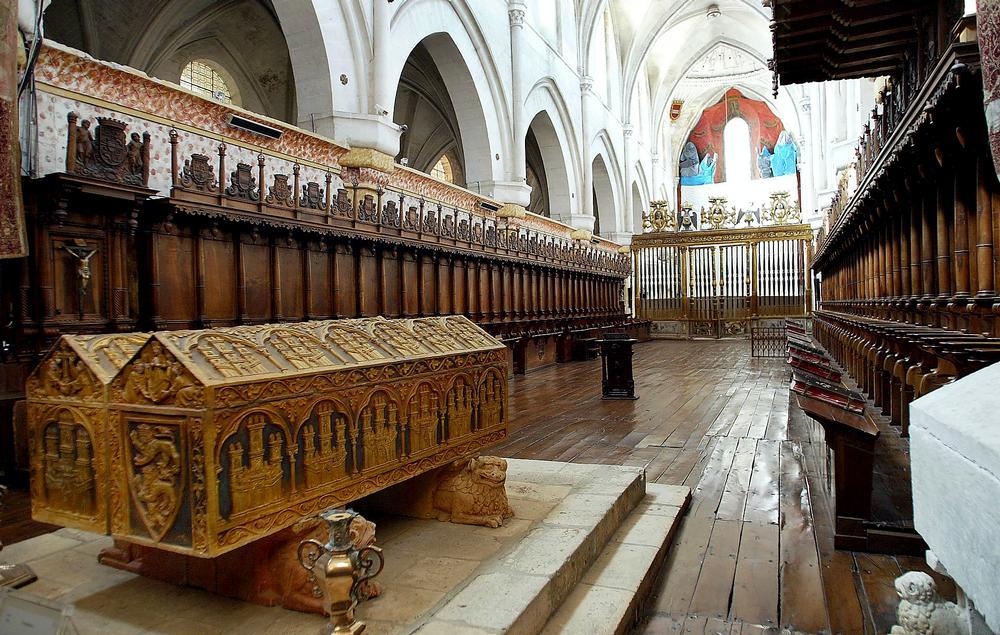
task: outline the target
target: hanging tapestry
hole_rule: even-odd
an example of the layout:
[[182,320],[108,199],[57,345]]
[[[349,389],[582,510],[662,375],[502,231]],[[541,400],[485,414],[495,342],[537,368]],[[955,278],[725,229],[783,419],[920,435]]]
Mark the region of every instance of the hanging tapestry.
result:
[[21,46],[17,24],[17,0],[0,0],[0,259],[27,256],[27,245],[23,204],[20,185],[20,152],[18,140],[18,107],[17,94],[18,72],[17,63],[19,50]]

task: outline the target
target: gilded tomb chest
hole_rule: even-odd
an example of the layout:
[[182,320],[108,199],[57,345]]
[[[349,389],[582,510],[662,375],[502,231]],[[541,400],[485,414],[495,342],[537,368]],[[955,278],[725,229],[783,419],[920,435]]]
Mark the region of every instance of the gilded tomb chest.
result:
[[[197,556],[212,557],[274,533],[317,511],[342,505],[436,467],[472,455],[507,436],[506,348],[462,315],[401,320],[372,318],[155,333],[108,384],[107,484],[110,531],[116,538]],[[61,524],[81,526],[63,518]]]

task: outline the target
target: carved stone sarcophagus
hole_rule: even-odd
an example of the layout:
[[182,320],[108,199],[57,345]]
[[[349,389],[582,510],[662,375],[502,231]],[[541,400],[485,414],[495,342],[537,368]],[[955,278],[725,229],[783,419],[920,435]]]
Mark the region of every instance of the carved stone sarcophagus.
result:
[[121,369],[150,336],[142,333],[81,336],[64,335],[26,382],[33,518],[41,521],[105,533],[109,530],[108,497],[108,387]]
[[[65,508],[62,498],[39,497],[34,514],[64,525],[103,530],[106,517],[112,535],[121,540],[201,557],[213,557],[275,533],[316,512],[347,503],[457,459],[470,457],[507,436],[506,348],[463,316],[402,320],[373,318],[154,333],[106,384],[104,403],[97,399],[93,410],[106,412],[106,423],[87,432],[107,431],[93,448],[94,479],[86,481],[81,470],[71,471],[97,502],[107,493],[107,503],[89,508],[85,518]],[[59,418],[33,404],[37,426],[59,425]],[[37,441],[32,450],[32,462],[44,464],[48,455]],[[39,382],[56,370],[47,359],[36,373]],[[73,456],[78,464],[87,453],[78,450]],[[37,472],[32,487],[43,487]],[[70,443],[58,437],[56,449]]]

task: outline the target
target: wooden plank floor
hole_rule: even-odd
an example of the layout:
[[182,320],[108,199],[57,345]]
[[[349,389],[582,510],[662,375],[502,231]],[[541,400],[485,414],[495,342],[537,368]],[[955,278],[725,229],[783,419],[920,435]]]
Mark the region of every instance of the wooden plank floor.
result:
[[[553,366],[513,380],[511,393],[512,435],[495,453],[510,457],[645,466],[649,481],[692,487],[692,504],[664,564],[656,591],[646,607],[646,620],[640,630],[647,633],[730,633],[775,631],[785,628],[801,632],[886,633],[895,622],[896,597],[891,583],[902,571],[927,568],[921,559],[833,551],[833,509],[827,489],[826,459],[821,428],[789,401],[789,374],[782,360],[752,359],[747,341],[655,341],[637,346],[635,360],[636,389],[641,398],[634,402],[601,402],[599,361]],[[954,600],[954,587],[939,579],[941,594]]]
[[[788,628],[803,632],[886,633],[894,622],[896,601],[891,582],[903,571],[928,568],[921,559],[833,551],[833,510],[827,488],[826,457],[820,427],[789,402],[788,372],[782,360],[751,359],[747,341],[654,341],[637,346],[635,358],[637,401],[600,401],[600,360],[555,365],[511,381],[511,436],[492,452],[501,456],[592,463],[622,464],[645,467],[649,481],[692,487],[692,503],[665,562],[640,631],[648,633],[749,633]],[[9,544],[52,529],[29,520],[27,493],[10,493],[0,520],[0,539]],[[943,597],[954,600],[954,586],[938,579]]]

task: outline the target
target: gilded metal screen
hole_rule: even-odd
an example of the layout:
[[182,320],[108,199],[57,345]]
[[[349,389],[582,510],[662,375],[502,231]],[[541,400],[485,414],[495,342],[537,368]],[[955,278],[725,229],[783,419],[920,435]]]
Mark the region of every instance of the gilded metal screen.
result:
[[648,233],[634,236],[632,246],[635,260],[636,292],[635,304],[639,318],[657,321],[675,321],[685,323],[687,335],[698,337],[747,336],[749,319],[758,317],[807,315],[810,302],[807,270],[812,234],[808,224],[702,231],[669,231]]

